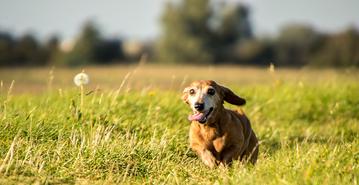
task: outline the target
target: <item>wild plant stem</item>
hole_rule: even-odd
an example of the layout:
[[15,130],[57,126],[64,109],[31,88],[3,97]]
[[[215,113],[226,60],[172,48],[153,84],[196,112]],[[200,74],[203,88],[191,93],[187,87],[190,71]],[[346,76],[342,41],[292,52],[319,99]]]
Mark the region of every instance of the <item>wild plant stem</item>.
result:
[[80,86],[81,94],[81,98],[80,109],[82,113],[83,111],[83,105],[84,93],[84,89],[83,85]]

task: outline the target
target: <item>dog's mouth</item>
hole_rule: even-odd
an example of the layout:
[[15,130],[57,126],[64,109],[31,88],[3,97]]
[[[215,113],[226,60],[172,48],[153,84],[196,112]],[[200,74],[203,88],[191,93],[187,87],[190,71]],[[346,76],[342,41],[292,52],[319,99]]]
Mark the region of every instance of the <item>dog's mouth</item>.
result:
[[204,112],[196,112],[192,115],[191,115],[187,118],[191,121],[198,121],[198,122],[203,124],[204,123],[206,122],[208,117],[211,113],[213,111],[213,107],[211,107],[211,108]]

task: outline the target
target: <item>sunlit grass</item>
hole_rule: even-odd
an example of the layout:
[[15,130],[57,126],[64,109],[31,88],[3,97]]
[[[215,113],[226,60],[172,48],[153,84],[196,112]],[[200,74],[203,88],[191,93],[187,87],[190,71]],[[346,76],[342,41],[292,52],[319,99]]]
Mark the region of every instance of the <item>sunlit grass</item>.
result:
[[[44,77],[44,91],[37,95],[25,94],[14,94],[8,89],[9,85],[4,85],[0,97],[0,184],[36,183],[101,184],[107,183],[142,184],[299,184],[357,184],[359,171],[359,86],[354,75],[342,74],[331,71],[317,71],[299,75],[293,71],[275,71],[273,75],[265,69],[243,69],[242,75],[247,74],[246,70],[251,70],[262,76],[263,80],[258,83],[254,80],[241,86],[238,82],[244,82],[239,70],[225,68],[217,70],[229,71],[226,78],[219,73],[212,73],[213,78],[227,84],[236,92],[247,99],[248,104],[243,107],[252,122],[252,125],[260,140],[260,155],[256,166],[243,165],[236,163],[230,168],[208,169],[188,147],[188,134],[189,124],[186,119],[189,109],[180,99],[180,93],[185,83],[196,77],[210,77],[205,70],[188,69],[177,72],[174,83],[171,78],[158,80],[146,78],[149,71],[141,73],[142,69],[123,71],[116,80],[105,85],[106,89],[96,90],[94,86],[88,88],[83,104],[80,110],[81,94],[79,90],[71,87],[72,79],[59,91],[57,81],[63,78],[54,69],[54,82],[50,90],[46,86],[48,78]],[[96,69],[85,69],[93,80],[102,70],[92,73]],[[309,80],[316,75],[326,75],[330,81],[321,79]],[[141,76],[144,81],[154,80],[152,87],[140,83]],[[184,80],[180,74],[193,74],[197,74]],[[79,70],[74,69],[63,73],[76,74]],[[16,81],[12,90],[16,90],[17,85]],[[238,74],[238,79],[232,79]],[[163,75],[170,74],[163,71]]]

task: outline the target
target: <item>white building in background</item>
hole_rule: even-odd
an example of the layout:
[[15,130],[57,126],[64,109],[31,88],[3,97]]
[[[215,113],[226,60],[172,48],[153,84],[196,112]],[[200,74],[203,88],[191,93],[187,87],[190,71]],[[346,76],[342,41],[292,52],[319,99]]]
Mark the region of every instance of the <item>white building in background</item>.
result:
[[144,46],[143,42],[136,41],[132,40],[133,41],[124,41],[123,44],[123,50],[126,56],[131,57],[135,57],[140,55],[143,51],[145,47],[145,44]]
[[144,41],[126,40],[123,43],[122,48],[125,55],[128,59],[138,59],[145,54],[147,56],[151,57],[153,52],[154,46],[154,42],[152,41],[142,42]]
[[61,41],[60,45],[60,49],[61,51],[66,53],[72,51],[72,48],[73,50],[75,44],[75,40],[73,39],[69,39]]

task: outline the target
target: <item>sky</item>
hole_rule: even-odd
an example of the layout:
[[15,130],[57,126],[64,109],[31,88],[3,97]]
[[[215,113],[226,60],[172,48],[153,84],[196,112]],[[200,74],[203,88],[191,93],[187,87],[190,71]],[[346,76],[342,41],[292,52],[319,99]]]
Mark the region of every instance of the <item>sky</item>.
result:
[[[142,40],[153,39],[159,36],[161,32],[160,24],[159,20],[165,4],[168,0],[63,0],[59,1],[45,0],[0,0],[0,30],[10,31],[16,35],[20,35],[29,32],[34,33],[37,37],[45,39],[54,34],[58,35],[64,39],[71,39],[75,37],[84,21],[92,19],[100,26],[101,30],[108,36],[113,36],[136,40]],[[276,35],[284,25],[291,23],[302,23],[309,24],[321,31],[328,32],[336,32],[341,31],[350,26],[355,26],[359,28],[359,0],[212,0],[214,1],[243,2],[249,5],[252,11],[251,16],[253,30],[257,36],[270,35]]]

